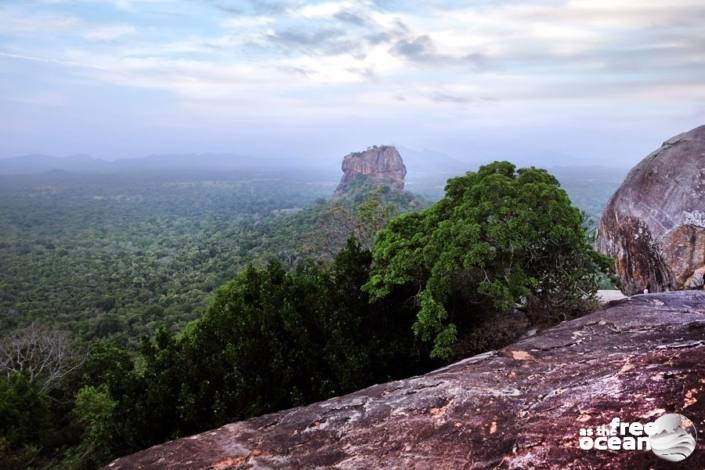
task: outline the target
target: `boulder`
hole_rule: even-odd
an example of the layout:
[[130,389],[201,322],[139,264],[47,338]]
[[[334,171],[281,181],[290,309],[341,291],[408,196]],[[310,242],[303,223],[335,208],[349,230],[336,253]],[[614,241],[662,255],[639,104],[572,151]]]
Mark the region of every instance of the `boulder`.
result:
[[[377,385],[348,395],[302,407],[273,413],[160,445],[114,461],[105,468],[117,469],[336,468],[510,469],[671,468],[650,451],[608,451],[584,450],[579,447],[579,429],[608,425],[611,420],[650,422],[665,412],[680,413],[694,421],[700,435],[705,436],[705,293],[691,291],[636,296],[611,303],[607,308],[541,332],[500,350],[487,352],[418,377]],[[701,436],[696,449],[678,468],[705,468],[705,441]]]
[[602,253],[616,258],[616,270],[623,292],[630,294],[641,292],[647,287],[652,293],[674,289],[700,288],[704,285],[702,272],[705,267],[705,125],[666,141],[662,147],[647,157],[631,170],[620,187],[608,202],[598,227],[597,247]]
[[336,195],[344,194],[353,182],[358,178],[363,177],[369,182],[375,185],[386,185],[400,191],[404,189],[406,169],[401,156],[394,146],[373,146],[364,151],[351,153],[344,157],[342,165],[343,176],[336,190]]

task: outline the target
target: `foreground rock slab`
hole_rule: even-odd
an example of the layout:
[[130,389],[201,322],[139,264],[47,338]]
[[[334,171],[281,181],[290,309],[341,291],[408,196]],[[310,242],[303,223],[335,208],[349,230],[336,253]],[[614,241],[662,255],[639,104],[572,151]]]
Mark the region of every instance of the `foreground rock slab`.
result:
[[610,200],[604,211],[598,229],[597,246],[600,251],[616,258],[616,270],[621,282],[622,290],[628,294],[640,293],[646,288],[653,292],[675,289],[695,288],[703,285],[705,270],[705,160],[705,125],[668,140],[656,151],[647,157],[631,170],[623,183]]
[[602,310],[576,320],[566,322],[503,349],[472,357],[422,376],[370,387],[349,395],[224,426],[218,429],[157,446],[110,463],[109,469],[144,469],[335,468],[506,469],[675,468],[648,451],[588,451],[578,448],[579,428],[606,425],[616,416],[623,421],[651,421],[666,411],[684,414],[695,423],[700,437],[696,451],[676,468],[705,469],[705,292],[683,292],[634,296],[611,304]]

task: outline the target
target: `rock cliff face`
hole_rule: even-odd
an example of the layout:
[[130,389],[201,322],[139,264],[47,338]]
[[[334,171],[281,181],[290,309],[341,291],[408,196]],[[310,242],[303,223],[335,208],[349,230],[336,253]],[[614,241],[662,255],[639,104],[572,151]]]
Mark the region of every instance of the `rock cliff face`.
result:
[[361,152],[355,152],[345,156],[342,165],[343,176],[336,190],[336,195],[342,195],[356,178],[363,176],[373,183],[378,184],[384,184],[398,190],[403,190],[405,182],[406,169],[401,156],[394,146],[375,146]]
[[373,386],[349,395],[224,426],[213,431],[170,442],[115,461],[106,468],[117,469],[335,468],[512,469],[673,468],[649,451],[591,451],[579,449],[579,429],[607,425],[615,416],[624,421],[650,422],[665,411],[681,413],[694,421],[701,437],[694,453],[677,468],[705,468],[705,353],[705,292],[673,292],[662,294],[642,295],[617,302],[605,309],[573,321],[569,321],[503,349],[476,356],[419,377]]
[[597,246],[600,251],[616,258],[616,268],[624,293],[631,294],[640,292],[647,287],[653,292],[675,289],[697,288],[702,286],[705,269],[705,125],[668,140],[661,148],[650,155],[633,168],[607,205],[598,228]]

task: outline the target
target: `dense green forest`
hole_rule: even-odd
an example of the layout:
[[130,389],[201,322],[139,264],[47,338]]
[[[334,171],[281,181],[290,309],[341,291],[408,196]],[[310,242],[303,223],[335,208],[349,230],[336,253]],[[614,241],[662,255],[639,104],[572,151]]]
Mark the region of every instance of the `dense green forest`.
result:
[[[410,195],[368,194],[358,189],[346,201],[326,202],[334,187],[328,181],[312,179],[310,174],[291,175],[219,174],[76,175],[56,173],[29,177],[3,177],[0,186],[0,325],[5,331],[36,320],[70,330],[85,340],[109,337],[124,345],[136,346],[140,337],[163,325],[175,332],[202,313],[213,290],[235,275],[247,263],[278,259],[292,267],[303,257],[332,257],[352,232],[371,243],[371,233],[398,211],[417,207]],[[363,211],[359,218],[356,207]]]
[[[326,200],[334,185],[307,175],[169,174],[78,176],[65,173],[3,179],[0,190],[0,310],[3,335],[0,347],[0,460],[7,468],[94,468],[119,455],[232,421],[333,396],[375,383],[420,373],[457,358],[509,343],[532,325],[545,326],[595,308],[593,296],[607,264],[589,245],[589,219],[576,207],[554,177],[542,170],[517,168],[503,161],[449,180],[439,201],[433,204],[413,195],[357,181],[345,198]],[[583,197],[598,206],[601,195]]]
[[[352,233],[369,247],[373,233],[398,212],[417,209],[442,196],[444,183],[436,178],[418,179],[412,187],[427,198],[412,198],[408,193],[368,195],[364,187],[354,188],[347,201],[328,202],[336,183],[329,174],[259,172],[209,172],[84,175],[56,172],[41,175],[0,177],[0,331],[8,331],[36,320],[70,330],[84,339],[109,338],[134,348],[143,334],[150,334],[158,325],[176,331],[203,312],[215,288],[230,279],[248,262],[264,263],[274,258],[291,268],[304,258],[331,259]],[[581,172],[564,170],[558,176],[571,197],[586,214],[590,228],[622,175],[607,171]]]

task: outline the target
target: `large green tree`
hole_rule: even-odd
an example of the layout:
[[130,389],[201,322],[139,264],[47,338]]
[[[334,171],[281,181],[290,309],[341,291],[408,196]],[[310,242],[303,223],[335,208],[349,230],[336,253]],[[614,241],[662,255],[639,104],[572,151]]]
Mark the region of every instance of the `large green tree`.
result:
[[373,300],[383,299],[400,287],[413,288],[419,309],[413,331],[422,339],[433,343],[432,356],[446,359],[464,351],[458,350],[459,339],[472,332],[488,318],[499,313],[509,313],[518,305],[524,305],[533,322],[550,321],[557,315],[573,315],[594,296],[597,288],[597,273],[604,267],[604,261],[587,242],[582,213],[574,207],[556,179],[544,170],[532,168],[518,170],[510,162],[496,162],[448,181],[444,198],[427,210],[398,217],[379,233],[373,251],[373,269],[366,287]]
[[[136,367],[132,368],[111,350],[95,351],[96,361],[113,360],[112,370],[119,370],[118,374],[105,374],[103,385],[85,387],[76,397],[76,413],[85,430],[83,442],[74,454],[77,461],[90,462],[89,458],[103,458],[128,453],[162,441],[212,428],[225,423],[338,395],[369,385],[419,373],[429,369],[428,349],[415,339],[411,329],[416,310],[404,301],[410,293],[405,291],[373,303],[362,287],[368,279],[372,255],[351,238],[344,248],[330,264],[303,263],[293,271],[286,271],[280,263],[273,262],[264,267],[248,267],[218,290],[207,312],[175,337],[161,328],[153,338],[144,341]],[[95,371],[92,363],[85,366],[87,371]]]

